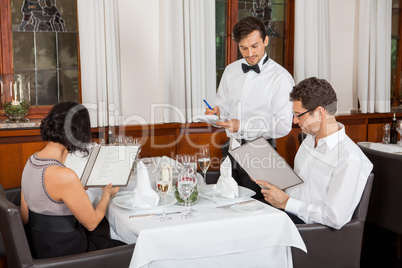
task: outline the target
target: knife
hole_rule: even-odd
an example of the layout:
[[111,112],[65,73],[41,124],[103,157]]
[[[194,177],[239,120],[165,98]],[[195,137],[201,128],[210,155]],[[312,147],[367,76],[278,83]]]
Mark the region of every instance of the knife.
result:
[[[157,213],[159,214],[152,213],[151,214],[147,214],[135,215],[130,215],[129,217],[130,219],[135,218],[148,217],[152,217],[161,216],[164,214],[162,213]],[[166,212],[166,215],[177,214],[181,213],[183,212]]]
[[226,208],[237,205],[243,204],[256,202],[257,201],[253,199],[253,200],[244,201],[231,204],[228,205],[218,206],[215,208]]

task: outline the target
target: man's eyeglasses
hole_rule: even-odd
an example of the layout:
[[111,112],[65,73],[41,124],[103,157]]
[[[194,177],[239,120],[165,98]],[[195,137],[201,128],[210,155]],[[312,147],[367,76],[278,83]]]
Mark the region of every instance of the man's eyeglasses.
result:
[[303,116],[303,115],[316,109],[317,108],[313,108],[313,109],[308,110],[300,114],[295,114],[294,111],[292,111],[293,115],[294,117],[295,115],[298,119],[302,118],[300,117]]

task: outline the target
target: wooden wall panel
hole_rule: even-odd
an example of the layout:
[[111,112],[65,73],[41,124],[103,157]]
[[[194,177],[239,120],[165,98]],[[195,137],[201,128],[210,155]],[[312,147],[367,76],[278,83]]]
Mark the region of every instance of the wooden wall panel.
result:
[[[114,128],[116,134],[123,134],[141,138],[142,148],[140,157],[162,156],[165,155],[174,158],[177,153],[184,153],[193,154],[197,152],[199,145],[206,144],[210,145],[212,159],[215,161],[212,165],[211,170],[218,170],[220,161],[222,156],[221,151],[221,147],[227,139],[226,133],[221,129],[212,127],[204,123],[199,123],[185,124],[174,123],[170,124],[163,124],[139,126],[126,126]],[[18,130],[0,130],[0,182],[7,188],[20,186],[20,182],[23,168],[29,156],[43,148],[45,144],[41,142],[39,129],[22,129]],[[382,128],[385,123],[391,123],[393,113],[385,114],[367,114],[344,116],[337,117],[338,121],[344,124],[346,128],[346,132],[355,142],[362,141],[373,141],[378,142],[382,140]],[[301,131],[297,125],[294,125],[292,130],[287,136],[276,140],[278,151],[292,167],[294,158],[299,147],[298,135]],[[107,132],[108,128],[101,128],[91,130],[95,138],[102,136],[107,140]],[[402,112],[396,116],[402,119]]]
[[382,123],[377,123],[375,124],[370,124],[369,123],[367,132],[368,138],[367,140],[373,142],[381,142],[383,137],[383,126],[386,124]]
[[226,133],[221,131],[211,133],[199,133],[181,132],[181,138],[177,145],[177,154],[194,154],[198,153],[200,147],[207,145],[209,145],[211,157],[211,165],[209,170],[219,170],[220,164],[222,157],[222,146],[228,140]]
[[21,179],[22,172],[26,162],[30,155],[40,150],[44,147],[44,143],[40,142],[41,143],[30,143],[8,144],[0,144],[0,166],[1,174],[0,181],[5,188],[19,187]]

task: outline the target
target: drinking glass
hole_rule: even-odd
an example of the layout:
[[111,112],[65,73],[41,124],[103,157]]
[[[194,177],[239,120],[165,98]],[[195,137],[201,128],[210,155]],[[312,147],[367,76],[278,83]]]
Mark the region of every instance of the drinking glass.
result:
[[190,213],[191,202],[188,202],[188,200],[194,190],[197,183],[197,180],[195,174],[191,173],[190,170],[186,169],[185,171],[179,174],[179,176],[177,184],[177,188],[180,195],[183,199],[185,203],[185,208],[182,213],[182,218],[186,219],[192,217],[193,215],[194,214]]
[[183,154],[177,154],[176,157],[176,169],[179,174],[183,172],[184,172],[185,168],[185,166],[184,165],[187,160],[186,159],[187,155]]
[[162,198],[163,211],[163,215],[157,219],[161,221],[167,221],[173,219],[166,215],[165,208],[165,199],[172,184],[172,171],[170,166],[162,166],[160,171],[158,175],[157,176],[156,183],[156,187],[159,194]]
[[398,144],[400,146],[402,146],[402,120],[397,120],[396,127],[397,130],[400,135],[400,140]]
[[198,161],[200,168],[202,171],[204,176],[203,177],[203,182],[205,186],[206,184],[206,173],[210,165],[210,154],[209,145],[208,147],[204,147],[200,148],[198,155]]

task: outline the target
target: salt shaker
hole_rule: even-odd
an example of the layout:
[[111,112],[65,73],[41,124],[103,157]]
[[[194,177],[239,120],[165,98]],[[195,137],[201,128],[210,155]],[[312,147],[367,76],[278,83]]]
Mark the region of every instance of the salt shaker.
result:
[[390,144],[390,130],[391,128],[390,124],[387,124],[383,126],[383,131],[384,129],[382,143],[388,144],[389,142]]

